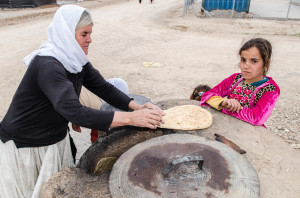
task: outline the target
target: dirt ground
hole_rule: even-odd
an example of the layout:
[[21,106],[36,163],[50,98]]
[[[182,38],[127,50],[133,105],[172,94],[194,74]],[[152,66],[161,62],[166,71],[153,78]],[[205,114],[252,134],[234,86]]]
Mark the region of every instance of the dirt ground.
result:
[[[145,95],[155,102],[170,99],[185,99],[189,97],[194,87],[203,83],[213,86],[233,73],[239,72],[237,52],[243,42],[251,38],[258,37],[267,38],[273,45],[273,56],[270,70],[268,75],[273,77],[281,89],[281,94],[278,102],[272,114],[266,124],[270,131],[283,138],[293,149],[300,150],[300,121],[299,117],[300,107],[300,74],[299,69],[300,39],[300,21],[288,21],[253,19],[203,18],[196,18],[190,10],[183,19],[183,0],[157,0],[152,4],[144,0],[141,5],[135,0],[101,0],[80,2],[76,4],[90,9],[94,20],[94,25],[92,37],[93,41],[89,49],[89,59],[105,78],[120,77],[128,83],[131,93]],[[38,8],[18,9],[0,9],[0,44],[1,48],[0,59],[0,85],[1,89],[0,102],[0,120],[4,117],[14,93],[26,70],[26,65],[21,61],[24,57],[37,48],[47,39],[46,30],[55,12],[59,6],[46,6]],[[79,157],[90,144],[88,130],[81,134],[74,134],[75,142],[79,148]],[[145,61],[159,63],[160,67],[145,67],[141,64]]]

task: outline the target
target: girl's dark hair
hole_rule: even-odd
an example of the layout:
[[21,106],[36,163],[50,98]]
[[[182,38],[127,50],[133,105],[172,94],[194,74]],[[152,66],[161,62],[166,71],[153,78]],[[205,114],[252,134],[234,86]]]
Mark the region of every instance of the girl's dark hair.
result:
[[239,54],[240,56],[242,52],[249,49],[249,48],[256,47],[259,51],[264,63],[263,67],[264,71],[263,71],[265,76],[268,71],[270,66],[271,57],[272,53],[272,47],[269,41],[265,39],[261,38],[255,38],[248,41],[241,47],[239,51]]
[[205,92],[210,90],[211,88],[210,86],[201,84],[202,85],[199,85],[195,88],[194,88],[193,92],[190,97],[191,100],[196,100],[201,101],[202,95]]

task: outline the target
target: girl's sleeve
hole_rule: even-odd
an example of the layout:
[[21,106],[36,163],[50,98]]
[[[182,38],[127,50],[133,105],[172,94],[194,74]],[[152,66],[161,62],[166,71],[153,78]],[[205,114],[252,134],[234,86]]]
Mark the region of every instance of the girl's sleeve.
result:
[[245,121],[254,125],[260,126],[263,125],[271,114],[279,97],[279,92],[276,92],[276,90],[274,91],[265,92],[255,106],[251,108],[243,107],[243,108],[239,113],[231,112],[227,109],[221,109],[222,113],[226,114],[231,115],[241,120]]
[[220,105],[225,99],[219,96],[213,96],[207,100],[206,103],[210,106],[218,110],[220,110],[224,107],[222,107]]
[[222,98],[228,95],[228,94],[230,87],[234,80],[237,74],[234,74],[229,77],[225,79],[220,83],[214,87],[210,90],[206,92],[202,95],[202,98],[200,102],[200,105],[206,106],[210,106],[207,103],[207,102],[211,97],[216,96],[222,97]]

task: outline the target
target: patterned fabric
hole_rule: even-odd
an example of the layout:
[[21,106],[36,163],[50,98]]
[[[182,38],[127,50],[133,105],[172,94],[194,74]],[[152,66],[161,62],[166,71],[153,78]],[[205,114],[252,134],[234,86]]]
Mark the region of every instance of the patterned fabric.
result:
[[[231,99],[235,99],[239,101],[240,104],[244,107],[249,107],[249,102],[250,100],[252,95],[257,87],[250,84],[246,84],[242,81],[241,80],[229,96],[228,94],[227,98]],[[269,91],[273,91],[275,90],[275,86],[271,84],[261,88],[256,94],[254,104],[254,107],[260,98],[261,98],[264,93]],[[239,81],[242,76],[241,74],[238,74],[235,78],[233,82],[230,87],[231,90],[235,84]]]
[[242,76],[241,74],[237,74],[235,78],[234,79],[234,80],[231,85],[230,88],[231,90],[232,88]]
[[239,101],[240,104],[244,107],[249,107],[249,103],[251,96],[254,91],[256,87],[245,83],[241,81],[233,91],[227,98],[231,99],[235,99]]
[[269,91],[275,91],[275,86],[271,84],[268,85],[262,88],[256,93],[255,100],[255,104],[257,103],[260,98],[261,98],[263,94]]

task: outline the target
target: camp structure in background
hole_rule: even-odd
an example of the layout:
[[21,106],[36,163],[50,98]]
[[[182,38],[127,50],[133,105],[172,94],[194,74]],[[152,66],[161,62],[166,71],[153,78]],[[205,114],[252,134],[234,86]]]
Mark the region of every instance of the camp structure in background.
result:
[[43,5],[56,4],[57,1],[55,0],[0,0],[0,8],[19,8],[34,7],[38,7]]
[[244,12],[248,13],[249,11],[250,4],[250,0],[202,0],[202,7],[207,10],[210,11],[218,9],[219,10],[234,10],[237,12]]

